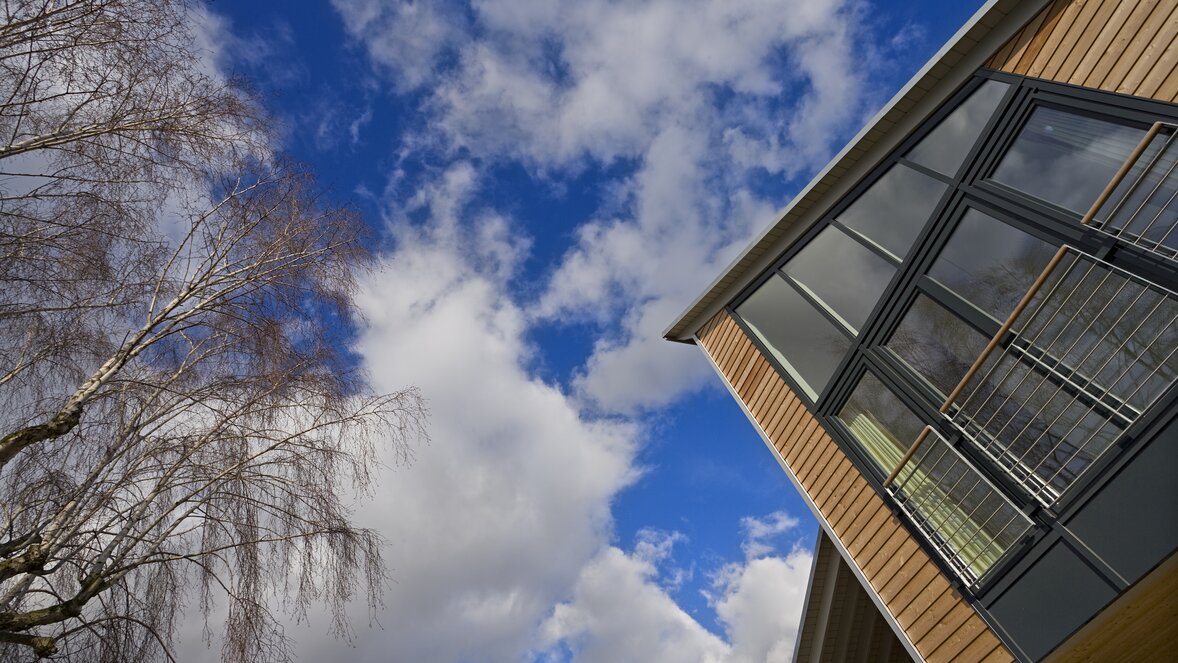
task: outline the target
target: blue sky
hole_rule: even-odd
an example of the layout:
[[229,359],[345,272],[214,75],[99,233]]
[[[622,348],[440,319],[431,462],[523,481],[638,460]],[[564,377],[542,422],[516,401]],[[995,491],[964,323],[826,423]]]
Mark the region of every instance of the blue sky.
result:
[[339,202],[356,206],[376,231],[381,269],[365,277],[360,301],[366,317],[351,341],[378,389],[417,385],[430,401],[432,441],[417,448],[413,462],[388,470],[374,499],[358,506],[358,518],[386,535],[394,579],[372,629],[363,610],[352,642],[333,641],[321,616],[288,628],[302,660],[413,661],[765,661],[789,656],[804,593],[816,525],[769,453],[695,348],[663,342],[659,334],[806,182],[977,8],[978,2],[870,2],[858,0],[454,0],[210,3],[205,32],[217,67],[250,80],[282,125],[283,150],[311,165]]

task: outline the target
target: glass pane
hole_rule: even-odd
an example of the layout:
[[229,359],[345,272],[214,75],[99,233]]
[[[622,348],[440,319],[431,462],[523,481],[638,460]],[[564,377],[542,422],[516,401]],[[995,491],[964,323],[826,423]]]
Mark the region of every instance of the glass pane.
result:
[[812,400],[816,400],[819,394],[829,381],[839,363],[850,349],[850,340],[779,276],[774,275],[736,309],[737,313],[786,369],[806,390]]
[[872,373],[865,373],[846,404],[838,414],[839,419],[843,421],[884,474],[889,474],[897,465],[904,454],[923,428],[922,422],[890,391]]
[[1151,143],[1096,217],[1098,226],[1106,231],[1172,257],[1178,250],[1178,207],[1175,203],[1178,197],[1178,140],[1161,133]]
[[977,139],[978,135],[997,107],[1009,87],[1007,83],[991,80],[984,83],[907,154],[907,158],[949,176],[953,176],[959,168],[964,158]]
[[895,484],[897,500],[918,526],[929,534],[934,547],[966,580],[972,582],[982,577],[1027,530],[1031,523],[1012,503],[990,485],[976,469],[936,433],[932,433],[899,474]]
[[910,308],[886,346],[922,376],[944,396],[951,392],[984,348],[988,340],[958,317],[926,296],[919,295]]
[[929,275],[999,321],[1003,321],[1035,280],[1056,251],[1056,247],[1012,227],[974,209],[969,209],[930,270]]
[[895,272],[894,266],[832,225],[825,229],[785,265],[784,270],[825,305],[852,330],[859,330]]
[[1120,408],[1125,416],[1131,418],[1144,411],[1178,379],[1178,302],[1163,291],[1088,259],[1072,260],[1070,253],[1046,285],[1054,296],[1037,298],[1042,302],[1024,322],[1023,339],[1032,345],[1046,365],[1070,376],[1068,381],[1096,397],[1107,392],[1130,409]]
[[1078,400],[1073,391],[1047,372],[1039,371],[1010,354],[989,358],[979,373],[979,384],[970,398],[961,402],[962,411],[955,417],[976,445],[985,450],[1046,504],[1050,503],[1065,490],[1093,459],[1116,440],[1122,429]]
[[900,260],[905,256],[917,235],[924,226],[944,191],[947,185],[901,164],[895,166],[876,182],[851,205],[837,217],[839,221],[865,236]]
[[1046,107],[1040,107],[1035,110],[1009,150],[1003,157],[992,177],[996,181],[1082,215],[1086,213],[1101,192],[1144,135],[1145,130]]

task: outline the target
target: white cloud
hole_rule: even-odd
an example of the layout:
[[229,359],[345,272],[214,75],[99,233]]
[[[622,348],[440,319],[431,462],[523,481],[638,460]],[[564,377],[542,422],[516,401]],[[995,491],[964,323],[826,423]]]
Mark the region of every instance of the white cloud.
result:
[[399,227],[397,249],[366,286],[360,301],[369,321],[357,347],[377,389],[393,389],[408,383],[420,387],[429,400],[432,442],[419,450],[411,467],[391,473],[362,517],[392,540],[387,557],[396,578],[380,620],[387,632],[361,636],[379,639],[361,647],[367,656],[382,660],[511,661],[528,648],[537,624],[573,583],[583,565],[607,543],[611,534],[610,499],[636,476],[633,459],[637,429],[628,423],[587,420],[558,388],[529,376],[523,367],[532,349],[525,344],[526,317],[504,294],[502,281],[521,251],[504,238],[504,220],[490,217],[475,224],[486,242],[462,242],[452,223],[472,185],[464,166],[457,166],[420,200],[438,219],[431,231]]
[[[795,548],[785,556],[765,554],[723,566],[714,576],[711,600],[728,639],[723,639],[708,631],[680,608],[666,588],[667,564],[673,546],[684,540],[682,534],[642,531],[631,553],[610,545],[585,566],[577,580],[571,599],[557,606],[541,629],[542,654],[553,660],[565,649],[576,663],[605,663],[614,661],[764,663],[789,660],[795,644],[812,558],[810,552]],[[776,535],[795,529],[797,521],[780,512],[763,519],[747,518],[743,521],[750,539]]]
[[619,187],[614,213],[568,220],[578,225],[574,242],[540,288],[538,302],[521,303],[538,323],[595,324],[604,334],[575,380],[575,394],[605,412],[629,413],[664,403],[703,385],[709,374],[704,363],[666,346],[658,334],[773,215],[783,201],[767,201],[750,192],[749,176],[756,171],[792,175],[818,167],[835,146],[836,138],[854,127],[873,102],[863,91],[871,63],[857,49],[860,20],[852,0],[747,0],[738,3],[697,0],[562,0],[558,1],[482,0],[472,2],[460,21],[440,19],[449,2],[377,3],[370,0],[334,0],[347,28],[400,86],[411,85],[423,92],[428,121],[422,143],[525,164],[542,177],[626,158],[637,164],[634,174]]
[[809,551],[795,550],[785,556],[769,556],[750,560],[744,566],[732,568],[722,576],[721,585],[723,596],[715,605],[718,617],[724,624],[732,644],[730,663],[765,663],[790,660],[794,649],[813,556]]
[[766,556],[775,549],[771,540],[795,529],[799,523],[798,519],[782,511],[777,511],[764,518],[758,518],[750,516],[742,519],[741,525],[745,532],[746,536],[743,549],[747,558],[754,559]]
[[649,558],[640,549],[629,555],[615,547],[608,547],[584,568],[575,586],[572,600],[557,606],[542,628],[542,644],[550,653],[560,645],[568,648],[578,663],[612,663],[620,661],[645,661],[665,663],[718,663],[727,660],[730,647],[722,640],[709,632],[679,607],[657,583],[659,557]]
[[444,0],[423,0],[391,3],[380,0],[332,0],[350,34],[362,41],[373,61],[394,75],[394,80],[401,88],[411,89],[424,84],[435,75],[438,61],[464,37],[464,27],[459,18],[463,15],[460,7],[455,3]]
[[[728,637],[712,633],[679,606],[674,598],[688,572],[671,562],[673,548],[686,542],[682,534],[641,530],[630,553],[612,545],[611,501],[641,473],[634,460],[641,428],[624,420],[588,418],[570,395],[529,375],[525,369],[533,349],[523,342],[531,320],[507,295],[507,285],[528,247],[513,243],[509,219],[470,212],[480,185],[473,169],[461,163],[440,174],[408,206],[430,214],[431,224],[413,227],[402,217],[394,220],[397,248],[366,286],[360,302],[369,319],[358,347],[378,389],[395,389],[407,383],[418,385],[430,399],[432,443],[420,449],[412,466],[392,472],[360,518],[392,539],[388,557],[395,579],[378,618],[384,631],[359,630],[351,660],[514,661],[524,658],[559,660],[569,652],[575,661],[744,662],[791,651],[806,580],[807,552],[776,556],[773,544],[795,529],[797,521],[784,513],[741,520],[746,552],[757,546],[759,556],[723,566],[714,576],[712,603]],[[340,657],[342,646],[326,638],[300,638],[302,655],[323,658]]]
[[[777,551],[797,523],[785,513],[743,521],[745,559],[717,570],[709,597],[725,632],[713,634],[680,608],[673,597],[684,572],[669,562],[681,535],[645,533],[630,552],[611,544],[610,500],[639,473],[633,458],[642,431],[635,418],[595,419],[586,412],[633,415],[703,385],[710,374],[698,351],[667,344],[658,335],[785,201],[763,199],[750,184],[754,176],[790,177],[817,167],[875,103],[863,90],[872,65],[859,49],[860,19],[853,0],[636,0],[448,0],[387,3],[376,0],[332,0],[348,30],[397,89],[421,100],[421,115],[399,158],[417,149],[449,165],[418,183],[401,171],[390,174],[388,192],[415,187],[411,199],[386,201],[397,224],[397,248],[362,298],[370,323],[359,348],[380,389],[418,384],[431,400],[434,440],[410,470],[395,472],[368,517],[394,539],[390,561],[396,574],[378,650],[362,644],[366,656],[397,660],[516,660],[523,654],[581,661],[770,661],[791,654],[811,560],[806,550]],[[476,205],[488,164],[519,163],[544,182],[597,165],[625,171],[593,214],[566,220],[572,240],[560,260],[530,289],[536,299],[513,298],[509,286],[529,252],[528,230],[501,212]],[[548,385],[526,372],[534,349],[523,340],[538,325],[591,324],[604,332],[569,385]]]

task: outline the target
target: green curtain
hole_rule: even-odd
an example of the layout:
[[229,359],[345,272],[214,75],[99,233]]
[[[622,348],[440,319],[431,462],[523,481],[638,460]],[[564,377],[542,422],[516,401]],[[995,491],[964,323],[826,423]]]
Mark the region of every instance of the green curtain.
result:
[[[953,452],[942,456],[934,451],[934,445],[945,444],[933,436],[925,441],[923,451],[911,460],[894,484],[903,491],[909,505],[924,521],[923,526],[937,533],[946,543],[946,547],[976,579],[984,575],[1026,528],[1015,525],[1006,527],[1011,520],[1021,515],[970,467]],[[863,447],[885,473],[891,473],[912,441],[900,442],[868,412],[858,412],[845,422]],[[921,458],[937,459],[930,467],[921,464]]]

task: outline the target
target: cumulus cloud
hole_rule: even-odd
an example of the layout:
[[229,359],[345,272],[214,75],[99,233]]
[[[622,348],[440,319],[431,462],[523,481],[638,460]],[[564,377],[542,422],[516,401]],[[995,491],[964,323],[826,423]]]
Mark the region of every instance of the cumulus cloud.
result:
[[794,650],[813,556],[809,551],[796,549],[785,556],[769,556],[753,559],[742,565],[728,567],[718,579],[723,596],[715,605],[718,617],[725,626],[732,645],[729,663],[764,663],[789,660]]
[[[541,656],[560,661],[563,654],[577,663],[640,661],[711,663],[760,663],[789,660],[794,648],[812,560],[811,552],[795,547],[782,556],[768,545],[757,556],[724,565],[714,573],[710,598],[727,638],[711,633],[678,606],[666,584],[671,547],[685,539],[681,534],[644,530],[631,553],[610,545],[585,566],[575,584],[572,599],[557,606],[541,628]],[[797,521],[780,512],[763,519],[744,518],[747,537],[761,541],[794,529]]]
[[[809,551],[785,546],[798,522],[784,512],[742,521],[744,559],[713,569],[708,597],[724,633],[710,632],[676,602],[684,571],[672,562],[683,535],[645,530],[628,551],[615,542],[610,503],[643,472],[634,462],[643,434],[641,413],[699,387],[710,374],[698,352],[661,341],[660,332],[769,219],[784,200],[767,199],[752,182],[759,177],[790,178],[818,167],[874,103],[862,91],[870,69],[856,48],[862,26],[852,0],[710,2],[703,0],[418,0],[414,2],[332,0],[348,31],[395,89],[418,104],[419,121],[406,137],[396,163],[428,151],[426,175],[391,172],[387,192],[415,192],[385,199],[395,246],[360,297],[368,322],[356,347],[379,390],[417,384],[430,399],[433,443],[420,450],[412,469],[393,471],[363,518],[393,540],[389,556],[396,580],[380,619],[386,631],[360,635],[354,660],[513,661],[528,657],[553,660],[780,661],[792,652],[811,560]],[[555,183],[593,167],[621,172],[593,212],[567,221],[569,242],[559,257],[523,294],[514,285],[531,247],[528,227],[480,201],[493,166],[519,163],[537,180]],[[589,324],[602,333],[569,384],[548,384],[527,371],[537,350],[525,340],[539,327]],[[315,642],[307,655],[325,658],[333,645]]]
[[[421,201],[438,222],[424,230],[402,225],[397,231],[398,248],[367,283],[359,301],[368,319],[357,347],[377,389],[394,389],[409,382],[429,396],[431,444],[418,449],[411,468],[391,471],[361,518],[391,539],[387,557],[396,578],[379,619],[385,632],[361,633],[357,660],[512,661],[529,648],[535,628],[612,535],[609,500],[636,476],[633,458],[638,431],[631,423],[586,419],[558,388],[529,376],[523,367],[532,350],[524,341],[526,317],[504,294],[502,279],[521,250],[503,238],[503,221],[491,218],[474,222],[486,242],[462,242],[452,223],[470,192],[463,166],[457,165]],[[314,643],[328,652],[336,644]]]
[[782,201],[762,199],[749,184],[757,173],[788,177],[816,168],[870,109],[873,100],[862,92],[869,69],[855,49],[861,21],[851,0],[710,2],[703,0],[577,0],[378,3],[371,0],[334,0],[348,30],[398,85],[419,91],[428,121],[422,143],[487,159],[522,163],[542,178],[596,164],[633,163],[632,173],[612,191],[611,212],[570,221],[578,226],[572,243],[547,276],[536,301],[520,303],[536,324],[592,324],[603,335],[576,378],[573,391],[585,403],[606,412],[627,414],[660,405],[700,386],[709,375],[705,364],[660,341],[659,333],[772,216]]
[[639,549],[630,554],[611,546],[603,551],[583,569],[576,583],[572,600],[558,605],[543,627],[541,644],[547,646],[547,655],[554,659],[559,646],[570,651],[573,660],[582,663],[612,663],[618,661],[656,661],[670,663],[718,663],[727,660],[730,648],[723,640],[708,631],[680,608],[658,584],[660,556],[651,557]]
[[[682,533],[640,530],[630,551],[615,545],[610,503],[643,472],[635,460],[643,432],[636,421],[588,416],[574,397],[526,372],[533,349],[525,341],[531,318],[509,295],[508,285],[529,247],[512,239],[510,219],[478,212],[479,180],[473,167],[461,161],[440,174],[390,220],[396,247],[366,284],[360,302],[367,318],[357,349],[378,390],[417,384],[430,399],[432,443],[419,449],[411,467],[391,470],[373,501],[359,512],[363,523],[384,533],[391,541],[387,556],[396,578],[377,617],[383,630],[358,630],[352,649],[324,637],[300,636],[300,652],[313,659],[347,656],[352,660],[516,661],[520,660],[745,662],[768,660],[792,649],[810,555],[795,549],[781,555],[777,550],[796,533],[797,520],[782,512],[741,521],[746,559],[713,570],[710,599],[725,632],[714,634],[676,603],[686,571],[673,562],[673,550],[687,541]],[[407,219],[415,213],[426,213],[431,223],[416,226]]]
[[799,523],[798,519],[785,512],[777,511],[764,518],[758,518],[750,516],[742,519],[741,525],[746,535],[742,550],[749,559],[761,558],[774,550],[773,540],[795,529]]

